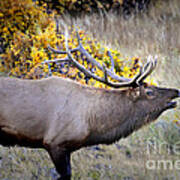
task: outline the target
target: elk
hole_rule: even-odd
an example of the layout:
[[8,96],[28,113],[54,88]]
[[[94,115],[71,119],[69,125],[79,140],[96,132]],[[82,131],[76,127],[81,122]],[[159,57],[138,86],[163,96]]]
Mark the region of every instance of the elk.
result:
[[[68,33],[66,33],[66,51],[57,50],[49,47],[53,52],[61,54],[67,54],[67,58],[45,61],[44,64],[55,61],[64,62],[70,62],[86,75],[113,88],[111,89],[103,89],[91,87],[77,83],[71,80],[64,79],[59,77],[51,77],[39,80],[27,80],[5,77],[0,77],[0,143],[5,146],[11,146],[16,145],[34,148],[44,148],[49,154],[55,166],[57,171],[60,175],[60,180],[71,180],[71,175],[70,156],[72,152],[77,150],[83,147],[100,144],[110,144],[120,139],[126,137],[143,126],[155,120],[166,110],[177,107],[177,103],[171,100],[180,97],[180,90],[174,89],[162,88],[147,84],[144,81],[152,72],[155,68],[157,63],[157,58],[150,58],[144,66],[141,66],[139,73],[134,78],[130,79],[118,76],[113,70],[99,64],[83,47],[78,32],[77,35],[79,44],[77,48],[70,50],[68,46]],[[78,62],[71,54],[76,51],[80,51],[91,63],[95,65],[104,72],[104,77],[102,78],[94,74]],[[108,80],[109,76],[118,82],[112,82]]]

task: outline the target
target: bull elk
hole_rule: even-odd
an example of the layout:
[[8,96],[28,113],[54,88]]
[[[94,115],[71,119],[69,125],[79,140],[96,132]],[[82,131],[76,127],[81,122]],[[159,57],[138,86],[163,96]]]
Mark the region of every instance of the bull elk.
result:
[[[0,144],[7,146],[20,145],[20,146],[36,148],[43,148],[47,150],[60,176],[61,180],[71,180],[70,154],[74,151],[87,146],[101,144],[110,144],[129,135],[134,131],[151,122],[157,119],[161,113],[169,109],[176,107],[177,103],[171,100],[180,97],[180,91],[176,89],[172,89],[162,88],[147,84],[144,81],[152,72],[155,68],[157,62],[156,58],[150,58],[145,65],[141,67],[139,73],[132,79],[124,78],[115,74],[113,70],[99,64],[83,47],[78,32],[77,35],[79,44],[77,48],[70,50],[67,43],[68,35],[66,32],[66,51],[57,50],[49,47],[53,52],[62,54],[66,52],[67,58],[49,61],[45,61],[44,63],[59,61],[62,62],[66,61],[71,63],[86,75],[114,88],[110,90],[94,88],[79,84],[71,80],[64,79],[59,77],[51,77],[39,80],[26,80],[4,77],[0,77]],[[94,65],[104,72],[104,78],[100,77],[94,74],[73,58],[72,54],[74,51],[80,51]],[[109,76],[119,82],[116,83],[108,80]]]

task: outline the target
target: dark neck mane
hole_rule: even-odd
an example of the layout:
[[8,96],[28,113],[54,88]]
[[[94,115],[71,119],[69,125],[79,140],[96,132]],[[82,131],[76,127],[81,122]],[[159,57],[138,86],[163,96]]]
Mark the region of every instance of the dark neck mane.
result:
[[90,113],[90,116],[88,120],[90,127],[90,134],[87,140],[87,145],[104,144],[110,144],[118,140],[123,137],[125,137],[132,133],[135,130],[141,127],[144,123],[143,122],[145,121],[139,119],[139,117],[141,117],[145,119],[145,115],[144,114],[136,116],[137,115],[134,109],[134,105],[133,101],[128,98],[128,90],[124,90],[120,91],[105,91],[97,92],[96,97],[96,101],[93,103],[92,110]]

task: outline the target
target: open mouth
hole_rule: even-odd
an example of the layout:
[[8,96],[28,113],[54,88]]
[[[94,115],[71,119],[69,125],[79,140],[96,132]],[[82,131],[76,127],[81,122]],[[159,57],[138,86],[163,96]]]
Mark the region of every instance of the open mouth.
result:
[[169,109],[174,108],[178,107],[177,106],[177,102],[175,101],[173,101],[173,99],[180,98],[180,90],[176,90],[176,94],[175,95],[168,99],[166,107]]
[[176,108],[177,106],[177,102],[173,101],[169,101],[171,102],[167,102],[167,107],[170,108]]

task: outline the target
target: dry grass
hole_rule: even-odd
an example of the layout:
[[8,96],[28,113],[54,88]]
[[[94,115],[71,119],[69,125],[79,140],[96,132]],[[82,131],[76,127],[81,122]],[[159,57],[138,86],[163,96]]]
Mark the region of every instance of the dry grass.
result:
[[[148,14],[141,15],[125,20],[118,16],[111,14],[107,14],[106,17],[94,15],[73,19],[70,17],[64,17],[64,21],[70,25],[75,24],[82,28],[98,40],[110,47],[120,50],[123,56],[127,57],[138,56],[144,59],[150,54],[153,55],[157,54],[159,58],[159,64],[157,70],[153,75],[159,83],[165,86],[180,88],[180,12],[180,0],[173,0],[171,1],[158,1],[155,8],[151,8]],[[132,135],[128,138],[110,146],[100,146],[97,148],[89,148],[83,149],[73,154],[72,158],[73,178],[75,180],[126,180],[176,180],[180,179],[180,174],[177,169],[167,170],[161,169],[157,170],[148,170],[145,166],[148,159],[157,161],[162,159],[175,161],[179,160],[180,156],[172,153],[168,154],[165,148],[162,152],[148,155],[147,150],[147,146],[149,138],[154,142],[161,143],[167,143],[173,146],[179,139],[179,130],[171,121],[175,119],[180,120],[180,114],[177,110],[168,112],[161,116],[158,122],[142,129]],[[0,154],[0,179],[22,179],[27,180],[34,179],[55,179],[54,168],[48,156],[44,151],[30,150],[22,148],[15,148],[9,149],[1,147]]]
[[149,54],[154,55],[158,55],[159,59],[159,66],[156,72],[156,79],[160,82],[167,80],[164,85],[179,86],[180,80],[175,77],[173,82],[171,76],[173,70],[178,75],[180,71],[179,67],[180,63],[179,59],[180,55],[180,1],[176,0],[168,1],[158,1],[155,7],[150,8],[149,12],[147,14],[143,14],[131,17],[129,20],[125,20],[120,16],[112,14],[108,14],[100,16],[95,14],[88,16],[84,16],[81,18],[73,19],[67,16],[64,17],[64,21],[70,25],[75,25],[81,28],[90,34],[99,41],[112,48],[120,50],[120,51],[124,57],[130,57],[137,56],[145,59]]

